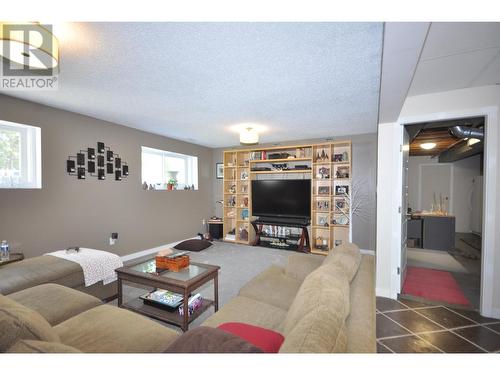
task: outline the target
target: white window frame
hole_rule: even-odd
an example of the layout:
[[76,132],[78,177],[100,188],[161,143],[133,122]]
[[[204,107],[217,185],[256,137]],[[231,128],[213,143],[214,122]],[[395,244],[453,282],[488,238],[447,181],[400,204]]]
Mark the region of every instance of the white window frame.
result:
[[[165,184],[158,186],[154,186],[156,190],[168,190],[165,185],[169,178],[167,175],[165,163],[167,157],[182,159],[184,162],[184,167],[186,178],[186,183],[177,187],[178,190],[184,190],[184,186],[188,186],[190,187],[194,185],[194,190],[198,190],[198,157],[196,156],[178,153],[173,152],[149,147],[145,146],[141,146],[141,169],[142,167],[142,157],[144,153],[156,154],[160,154],[162,157],[162,178]],[[148,185],[152,182],[146,181],[145,182],[141,171],[141,183],[147,182]]]
[[14,131],[20,134],[21,143],[20,150],[20,168],[21,174],[19,182],[18,184],[4,185],[1,181],[1,176],[0,179],[0,189],[42,189],[42,180],[41,176],[42,172],[41,167],[41,128],[33,126],[5,121],[0,120],[0,130]]

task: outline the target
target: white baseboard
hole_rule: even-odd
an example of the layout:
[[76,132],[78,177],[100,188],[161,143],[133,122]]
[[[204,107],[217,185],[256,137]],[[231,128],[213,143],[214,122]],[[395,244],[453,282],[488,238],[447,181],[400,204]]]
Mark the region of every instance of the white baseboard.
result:
[[500,319],[500,308],[492,308],[491,310],[491,314],[485,315],[485,316],[496,319]]
[[153,248],[140,251],[127,255],[121,257],[121,260],[124,262],[142,257],[153,254],[157,253],[161,250],[168,248],[171,248],[179,243],[188,239],[195,239],[200,237],[198,236],[190,238],[189,238],[178,241],[163,245]]
[[368,255],[375,256],[375,252],[374,250],[360,249],[360,253],[366,255]]

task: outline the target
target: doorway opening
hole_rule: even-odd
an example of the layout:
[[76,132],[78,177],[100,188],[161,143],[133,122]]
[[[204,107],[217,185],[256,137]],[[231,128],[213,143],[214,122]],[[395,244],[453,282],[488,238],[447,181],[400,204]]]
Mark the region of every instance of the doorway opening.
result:
[[401,295],[404,297],[442,305],[479,310],[481,287],[481,279],[483,196],[485,127],[485,116],[473,117],[408,124],[404,126],[402,220]]

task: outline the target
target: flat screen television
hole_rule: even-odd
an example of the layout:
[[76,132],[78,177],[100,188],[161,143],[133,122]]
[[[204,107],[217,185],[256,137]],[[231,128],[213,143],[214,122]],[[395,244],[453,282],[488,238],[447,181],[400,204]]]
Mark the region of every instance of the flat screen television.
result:
[[310,219],[311,215],[311,180],[305,179],[300,180],[252,180],[252,216],[277,217],[302,218]]

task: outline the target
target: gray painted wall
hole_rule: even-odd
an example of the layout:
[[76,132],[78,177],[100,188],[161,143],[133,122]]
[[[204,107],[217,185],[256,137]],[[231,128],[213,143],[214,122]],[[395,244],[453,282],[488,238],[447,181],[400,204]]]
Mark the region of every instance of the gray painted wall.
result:
[[[360,248],[368,250],[375,250],[376,238],[376,169],[377,147],[377,134],[366,134],[353,136],[335,138],[335,140],[342,140],[351,139],[353,148],[352,167],[353,188],[358,190],[358,196],[363,203],[361,204],[360,215],[353,215],[353,240]],[[212,209],[213,215],[222,217],[222,206],[215,201],[223,199],[223,180],[214,178],[213,185],[214,197],[212,204]],[[223,151],[229,148],[221,148],[219,149],[213,149],[213,168],[215,171],[215,163],[222,162],[223,156]],[[325,139],[312,139],[280,143],[280,145],[318,143],[325,142]],[[264,144],[258,147],[273,146]]]
[[[28,257],[72,246],[90,247],[110,251],[120,255],[124,255],[196,235],[201,230],[201,219],[211,216],[213,180],[215,176],[212,149],[128,128],[120,125],[6,96],[0,94],[0,119],[42,127],[42,190],[22,190],[0,189],[0,240],[6,239],[12,244],[12,251],[22,251]],[[199,191],[142,191],[140,171],[142,145],[199,157]],[[86,147],[95,146],[97,141],[104,141],[130,165],[130,176],[119,183],[109,176],[105,181],[99,181],[94,177],[81,180],[66,174],[65,165],[67,157]],[[119,239],[116,245],[110,247],[108,238],[111,232],[119,232]]]

